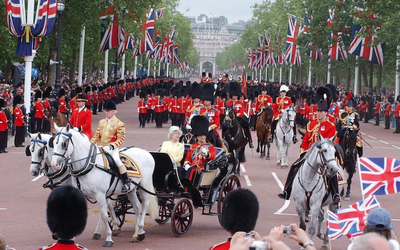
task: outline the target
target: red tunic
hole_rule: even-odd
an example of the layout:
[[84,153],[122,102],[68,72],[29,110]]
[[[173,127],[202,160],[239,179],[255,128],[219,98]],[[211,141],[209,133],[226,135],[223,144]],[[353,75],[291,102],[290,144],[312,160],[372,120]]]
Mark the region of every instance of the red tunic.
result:
[[8,131],[7,130],[8,126],[7,125],[7,118],[4,111],[0,110],[0,132]]
[[400,115],[400,104],[398,103],[395,108],[394,115],[394,117],[399,117]]
[[155,113],[159,113],[163,112],[163,104],[161,100],[157,98],[155,98],[154,101],[154,111]]
[[260,112],[260,109],[267,107],[273,103],[273,99],[268,95],[260,95],[257,97],[256,106],[256,111],[259,112]]
[[380,113],[380,109],[381,103],[377,103],[375,107],[374,115],[375,114],[379,114]]
[[147,113],[147,105],[145,105],[145,101],[141,100],[139,100],[138,105],[138,112],[141,114]]
[[339,114],[340,110],[338,105],[336,103],[333,103],[330,105],[330,109],[329,107],[328,113],[332,115],[333,117],[338,118],[339,118]]
[[67,113],[67,109],[66,102],[64,98],[60,98],[58,99],[59,107],[59,112],[63,113]]
[[386,108],[385,111],[385,116],[390,116],[390,113],[392,106],[390,103]]
[[[191,145],[187,153],[185,160],[185,162],[189,162],[190,165],[197,165],[198,167],[199,168],[204,169],[205,164],[210,160],[214,159],[216,155],[215,147],[211,144],[203,143],[205,144],[203,144],[196,143]],[[210,155],[206,160],[201,153],[201,148],[203,148],[203,147],[207,148]]]
[[245,104],[241,101],[235,101],[232,100],[228,101],[226,105],[228,106],[232,106],[233,107],[235,111],[237,116],[240,117],[246,116],[245,115],[246,111],[245,110]]
[[76,244],[72,241],[68,240],[58,240],[58,242],[51,245],[42,247],[37,250],[86,250],[88,249],[80,245]]
[[72,98],[74,99],[71,99],[69,103],[71,111],[72,110],[79,108],[78,107],[78,106],[76,102],[76,98]]
[[324,138],[329,138],[333,137],[336,133],[336,129],[335,124],[327,120],[321,123],[317,120],[312,120],[314,121],[310,121],[307,125],[306,132],[303,138],[303,140],[301,146],[301,152],[307,151],[318,139],[319,134]]
[[286,96],[284,97],[279,97],[277,98],[275,104],[276,102],[276,110],[274,110],[274,119],[276,119],[278,118],[281,111],[282,110],[284,110],[292,104],[291,98],[290,98]]
[[35,113],[35,118],[43,119],[45,115],[44,114],[44,108],[42,103],[40,102],[36,102],[35,107],[36,112]]
[[19,127],[24,126],[23,114],[20,108],[15,108],[14,111],[15,122],[14,123],[16,127]]
[[78,127],[81,129],[81,133],[86,134],[90,140],[92,137],[92,126],[91,128],[92,120],[92,114],[90,110],[86,108],[83,108],[79,113],[79,109],[77,109],[73,110],[72,114],[69,121],[70,125],[74,127]]
[[220,243],[209,248],[209,250],[229,250],[230,248],[230,240],[228,240],[228,241]]

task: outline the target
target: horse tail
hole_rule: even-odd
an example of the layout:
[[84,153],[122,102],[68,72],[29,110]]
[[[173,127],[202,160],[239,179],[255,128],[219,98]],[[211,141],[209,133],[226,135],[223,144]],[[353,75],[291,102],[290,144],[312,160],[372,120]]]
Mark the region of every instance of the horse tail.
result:
[[[159,218],[159,209],[157,197],[154,195],[149,195],[149,205],[148,212],[150,217],[155,220]],[[148,190],[153,193],[155,193],[155,190],[153,184],[152,177],[149,185],[147,189]]]

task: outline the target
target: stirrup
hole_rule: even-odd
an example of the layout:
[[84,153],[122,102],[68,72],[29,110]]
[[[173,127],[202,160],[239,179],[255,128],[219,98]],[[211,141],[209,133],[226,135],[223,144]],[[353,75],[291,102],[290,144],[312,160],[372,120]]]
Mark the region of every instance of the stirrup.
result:
[[293,139],[292,139],[294,144],[296,144],[298,141],[297,137],[293,137]]
[[338,193],[335,193],[332,198],[332,199],[334,203],[338,203],[342,200],[341,199]]
[[128,193],[130,191],[130,187],[129,183],[124,183],[126,184],[123,184],[121,191],[123,193]]

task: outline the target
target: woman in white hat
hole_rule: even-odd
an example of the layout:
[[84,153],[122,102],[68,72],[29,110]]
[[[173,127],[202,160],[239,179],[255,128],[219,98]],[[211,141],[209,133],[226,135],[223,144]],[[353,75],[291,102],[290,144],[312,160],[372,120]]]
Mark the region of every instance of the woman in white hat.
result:
[[184,144],[179,142],[179,138],[182,136],[182,132],[179,127],[175,126],[171,126],[168,131],[168,135],[167,136],[169,140],[170,141],[164,141],[161,147],[160,153],[161,152],[168,153],[171,157],[172,158],[174,163],[179,166],[181,165],[180,163],[184,155]]

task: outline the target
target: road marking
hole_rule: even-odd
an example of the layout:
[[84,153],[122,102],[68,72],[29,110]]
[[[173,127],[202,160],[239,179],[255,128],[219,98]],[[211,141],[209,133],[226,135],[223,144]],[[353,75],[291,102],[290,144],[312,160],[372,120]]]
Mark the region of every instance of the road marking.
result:
[[361,133],[361,134],[366,135],[366,133],[362,132]]
[[394,145],[391,146],[393,147],[400,150],[400,147],[398,147]]
[[[292,216],[299,216],[297,214],[283,213],[279,213],[279,215],[283,215]],[[277,214],[276,212],[275,214]]]
[[390,144],[382,140],[379,141],[387,145]]
[[[283,211],[289,206],[290,202],[290,200],[285,200],[285,202],[283,206],[276,212],[273,214],[282,214]],[[271,173],[278,184],[278,185],[282,191],[284,188],[284,187],[282,183],[275,172],[271,172]]]
[[0,208],[0,211],[5,210],[7,210],[7,208]]
[[244,173],[246,172],[246,170],[243,164],[240,164],[241,171]]
[[32,178],[32,182],[34,182],[38,180],[39,179],[45,175],[42,173],[41,174],[33,179]]
[[378,139],[372,136],[368,135],[368,137],[374,139]]
[[244,175],[244,177],[246,181],[246,183],[248,187],[252,186],[252,185],[248,176],[249,175]]
[[400,221],[400,219],[391,219],[394,221]]

